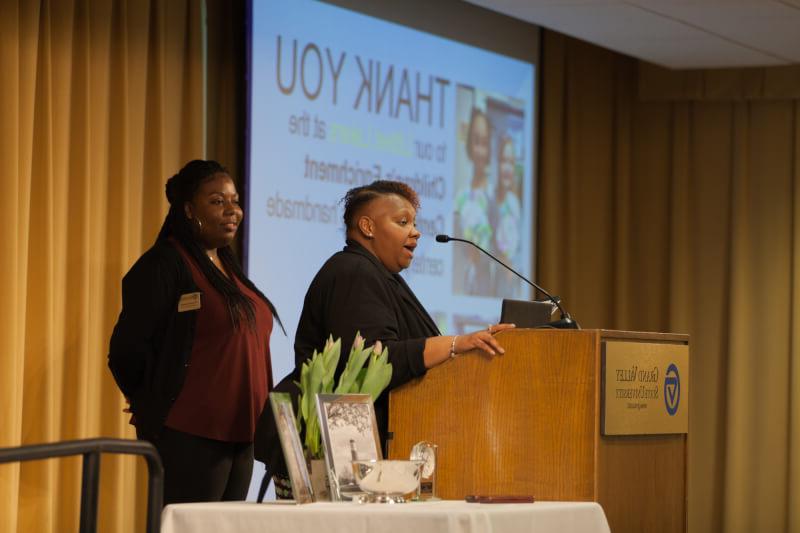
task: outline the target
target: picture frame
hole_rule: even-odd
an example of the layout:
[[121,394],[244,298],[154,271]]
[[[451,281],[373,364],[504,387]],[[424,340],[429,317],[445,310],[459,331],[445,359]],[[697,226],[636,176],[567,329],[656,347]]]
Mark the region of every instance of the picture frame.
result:
[[351,500],[361,494],[355,479],[352,466],[352,460],[376,460],[383,459],[372,397],[368,394],[316,394],[316,404],[326,465],[331,489],[331,493],[333,501],[342,501]]
[[269,397],[270,403],[275,420],[284,457],[292,487],[293,500],[298,504],[312,503],[314,498],[310,477],[298,431],[290,394],[284,393],[270,392]]

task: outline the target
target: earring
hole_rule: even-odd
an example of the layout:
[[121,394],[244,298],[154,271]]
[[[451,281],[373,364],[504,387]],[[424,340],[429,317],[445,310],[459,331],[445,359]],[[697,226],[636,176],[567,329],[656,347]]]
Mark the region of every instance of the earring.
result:
[[202,223],[199,218],[193,218],[193,219],[196,223],[197,228],[199,232],[202,232],[203,228]]

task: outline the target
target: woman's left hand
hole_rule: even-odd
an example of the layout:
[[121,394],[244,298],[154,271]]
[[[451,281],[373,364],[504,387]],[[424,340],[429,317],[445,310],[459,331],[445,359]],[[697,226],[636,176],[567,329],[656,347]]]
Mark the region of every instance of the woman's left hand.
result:
[[499,344],[494,336],[498,332],[514,328],[515,324],[495,324],[490,325],[486,328],[469,334],[461,335],[456,339],[455,347],[455,353],[459,354],[474,349],[479,349],[491,355],[504,354],[505,352],[502,346]]

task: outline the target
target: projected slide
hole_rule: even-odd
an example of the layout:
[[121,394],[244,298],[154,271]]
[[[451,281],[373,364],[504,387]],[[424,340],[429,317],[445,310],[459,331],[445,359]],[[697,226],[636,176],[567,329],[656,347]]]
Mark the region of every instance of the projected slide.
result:
[[472,240],[526,275],[532,272],[534,164],[534,65],[315,1],[253,1],[249,179],[246,210],[249,277],[274,301],[289,331],[289,339],[273,334],[273,364],[276,381],[293,368],[293,338],[307,286],[325,259],[344,246],[343,206],[339,202],[348,189],[378,179],[400,180],[414,187],[422,201],[416,222],[422,234],[413,264],[403,275],[444,332],[455,333],[478,329],[498,320],[501,297],[530,298],[528,287],[467,244],[434,242],[440,232]]

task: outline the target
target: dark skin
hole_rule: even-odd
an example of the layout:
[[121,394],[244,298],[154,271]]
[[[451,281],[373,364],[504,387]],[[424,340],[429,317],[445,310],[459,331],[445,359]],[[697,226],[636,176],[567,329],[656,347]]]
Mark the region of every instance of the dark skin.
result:
[[239,204],[239,196],[233,181],[230,176],[224,173],[217,173],[202,182],[192,199],[184,204],[184,211],[187,217],[191,221],[195,237],[204,249],[214,265],[227,276],[217,253],[218,248],[230,245],[233,241],[244,214]]
[[485,186],[487,179],[486,170],[490,157],[490,126],[487,118],[483,115],[479,115],[473,122],[471,135],[469,136],[471,158],[474,168],[473,180],[471,186],[475,189]]
[[[382,264],[392,273],[397,273],[408,267],[413,259],[413,253],[421,234],[416,227],[416,210],[406,198],[392,193],[374,199],[362,207],[355,215],[355,224],[347,232],[348,238],[355,240],[379,259]],[[503,354],[504,350],[494,337],[494,333],[515,327],[513,324],[494,324],[485,329],[464,335],[431,337],[426,339],[423,355],[426,368],[430,368],[448,360],[452,346],[456,355],[474,349],[479,349],[491,355]]]
[[[187,217],[192,223],[194,236],[204,249],[214,265],[225,275],[229,277],[218,256],[217,249],[229,245],[233,242],[240,223],[243,217],[243,212],[239,204],[239,197],[234,184],[230,176],[224,173],[217,173],[202,182],[191,201],[184,203],[184,211]],[[130,400],[126,398],[127,407],[122,411],[130,413]]]

